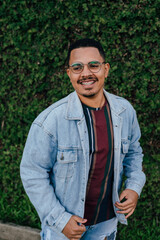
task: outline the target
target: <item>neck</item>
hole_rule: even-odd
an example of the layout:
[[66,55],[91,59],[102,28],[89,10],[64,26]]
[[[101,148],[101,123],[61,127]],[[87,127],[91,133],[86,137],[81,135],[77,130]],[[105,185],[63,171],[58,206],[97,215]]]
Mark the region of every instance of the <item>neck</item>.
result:
[[89,97],[81,96],[78,95],[80,99],[82,102],[83,103],[88,106],[94,108],[100,108],[104,105],[105,101],[105,97],[103,93],[101,96],[93,96]]

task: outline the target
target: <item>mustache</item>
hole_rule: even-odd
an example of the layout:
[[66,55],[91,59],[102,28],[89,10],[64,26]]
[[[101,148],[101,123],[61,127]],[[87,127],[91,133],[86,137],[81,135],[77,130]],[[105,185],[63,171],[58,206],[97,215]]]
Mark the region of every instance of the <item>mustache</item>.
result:
[[82,77],[76,82],[79,83],[90,80],[97,81],[99,80],[95,77],[91,76],[85,76],[83,77]]

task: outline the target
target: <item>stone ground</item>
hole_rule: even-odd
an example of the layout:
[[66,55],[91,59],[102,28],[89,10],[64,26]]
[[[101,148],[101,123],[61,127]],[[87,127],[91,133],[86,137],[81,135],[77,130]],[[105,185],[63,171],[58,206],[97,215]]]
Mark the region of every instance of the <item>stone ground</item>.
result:
[[10,223],[4,223],[0,221],[0,240],[40,240],[40,230],[31,228],[30,227],[26,227],[20,226]]

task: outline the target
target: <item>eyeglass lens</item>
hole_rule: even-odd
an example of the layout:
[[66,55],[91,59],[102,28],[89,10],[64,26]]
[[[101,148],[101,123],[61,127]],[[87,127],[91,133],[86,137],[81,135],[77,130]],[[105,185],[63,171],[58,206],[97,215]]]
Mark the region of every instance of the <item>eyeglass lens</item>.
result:
[[[99,71],[101,67],[101,63],[97,61],[94,61],[90,62],[87,64],[90,71],[94,73],[98,72]],[[83,71],[84,67],[85,64],[79,63],[75,63],[70,66],[72,71],[75,73],[79,73]]]

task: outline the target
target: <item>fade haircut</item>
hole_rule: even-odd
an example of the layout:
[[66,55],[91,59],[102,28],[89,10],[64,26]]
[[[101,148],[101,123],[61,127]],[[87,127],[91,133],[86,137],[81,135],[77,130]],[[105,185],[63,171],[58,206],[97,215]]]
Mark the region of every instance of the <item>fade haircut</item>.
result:
[[70,46],[68,50],[68,54],[66,60],[66,67],[70,66],[69,65],[70,55],[72,50],[75,49],[83,47],[94,47],[98,49],[100,54],[104,61],[105,61],[105,53],[101,44],[99,44],[101,43],[93,39],[84,38],[86,39],[81,39],[76,41],[72,44]]

